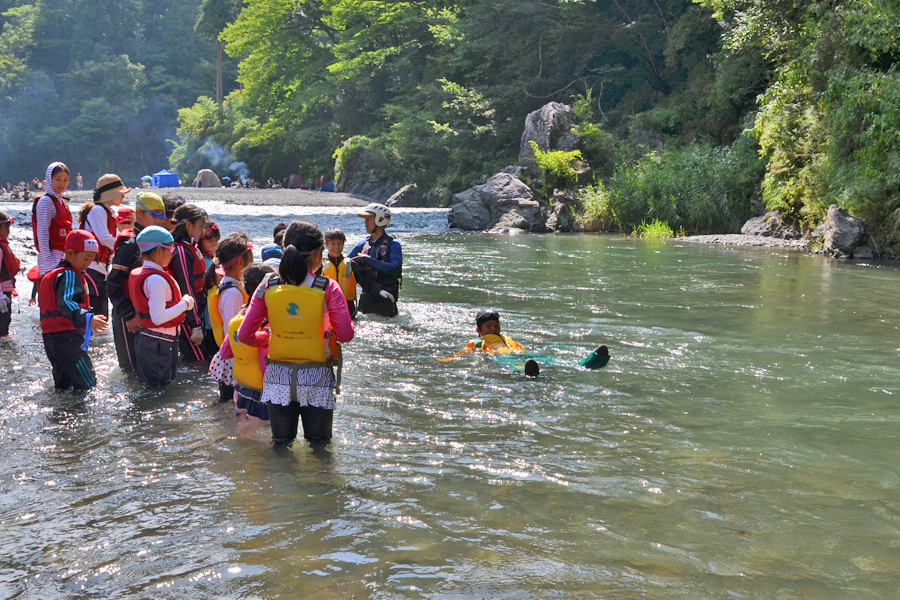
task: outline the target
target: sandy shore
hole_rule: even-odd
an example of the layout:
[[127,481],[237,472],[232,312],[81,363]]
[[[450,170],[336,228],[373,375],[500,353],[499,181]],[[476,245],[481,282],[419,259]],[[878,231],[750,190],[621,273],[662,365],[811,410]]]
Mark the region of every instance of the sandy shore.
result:
[[[230,204],[249,205],[277,205],[321,207],[351,207],[364,206],[373,201],[365,197],[335,192],[319,192],[295,189],[274,189],[212,188],[196,188],[183,187],[179,188],[146,189],[159,194],[173,193],[185,198],[187,202],[206,201],[223,201]],[[70,191],[65,194],[70,198],[70,204],[78,206],[92,198],[93,191]],[[133,202],[137,189],[133,189],[126,197]],[[0,198],[0,203],[13,201],[8,194]]]
[[744,246],[778,248],[782,248],[800,250],[807,250],[809,241],[805,239],[793,240],[788,240],[779,238],[760,236],[737,234],[713,234],[711,235],[701,235],[676,238],[676,241],[693,243],[716,244],[739,246]]

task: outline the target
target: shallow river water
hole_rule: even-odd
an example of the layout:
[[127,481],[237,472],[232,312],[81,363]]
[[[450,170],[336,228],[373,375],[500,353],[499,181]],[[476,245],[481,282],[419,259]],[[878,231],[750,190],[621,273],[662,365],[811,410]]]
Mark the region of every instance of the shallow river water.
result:
[[[355,339],[343,348],[346,362],[332,445],[317,452],[300,441],[281,453],[270,447],[268,428],[255,426],[214,402],[215,389],[200,368],[185,369],[177,382],[162,391],[146,390],[116,367],[110,334],[93,341],[99,387],[82,400],[53,393],[35,311],[19,301],[14,318],[14,341],[0,344],[0,598],[300,598],[517,598],[727,598],[882,599],[900,591],[900,399],[898,268],[892,264],[852,265],[794,252],[637,241],[614,236],[464,235],[445,231],[446,211],[406,210],[394,217],[406,260],[399,318],[360,318]],[[346,231],[352,243],[364,234],[355,210],[204,204],[224,231],[246,228],[259,246],[270,241],[273,224],[297,214]],[[474,335],[473,312],[489,305],[501,311],[503,331],[541,356],[541,377],[527,380],[515,365],[474,356],[438,363]],[[601,371],[582,371],[575,363],[600,343],[609,346],[613,360]]]

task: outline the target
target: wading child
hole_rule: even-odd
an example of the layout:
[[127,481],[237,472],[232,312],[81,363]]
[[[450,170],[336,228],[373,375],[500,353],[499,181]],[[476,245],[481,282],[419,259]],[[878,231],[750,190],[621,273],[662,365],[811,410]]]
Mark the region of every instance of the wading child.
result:
[[141,231],[136,240],[142,254],[143,263],[141,267],[134,269],[128,279],[129,294],[139,320],[140,329],[135,341],[135,348],[137,373],[142,382],[153,387],[161,387],[169,384],[175,379],[178,362],[178,350],[177,343],[178,327],[183,323],[185,312],[194,307],[194,298],[189,294],[182,294],[176,282],[165,269],[173,257],[174,240],[171,234],[162,227],[150,226]]
[[38,270],[41,277],[56,268],[65,255],[65,244],[67,235],[72,229],[72,216],[67,203],[62,195],[67,188],[69,180],[69,171],[67,166],[60,162],[53,162],[47,168],[44,184],[44,195],[35,198],[32,208],[32,227],[35,247],[38,252]]
[[20,262],[10,248],[8,238],[14,219],[5,212],[0,211],[0,339],[8,338],[12,312],[12,297],[15,292],[15,278],[20,269]]
[[124,370],[136,370],[136,364],[134,347],[136,335],[139,329],[139,321],[132,302],[128,294],[127,282],[131,272],[142,264],[142,254],[135,238],[148,226],[161,226],[168,221],[163,200],[155,193],[142,191],[137,193],[135,205],[135,228],[123,231],[117,239],[107,280],[109,295],[112,305],[112,321],[113,333],[119,366]]
[[116,225],[118,233],[117,235],[125,231],[134,228],[136,216],[135,210],[127,207],[123,207],[118,209],[116,216]]
[[[215,252],[221,236],[219,228],[217,224],[208,221],[198,242],[198,246],[204,259],[205,267],[208,270],[213,263],[215,256]],[[207,307],[201,315],[203,327],[204,341],[204,347],[218,346],[221,344],[214,344],[214,338],[212,328],[209,319],[209,307],[207,301]],[[215,284],[217,286],[221,278],[218,269]],[[204,293],[208,292],[207,286],[204,284]]]
[[88,284],[92,312],[108,317],[109,313],[109,296],[107,283],[108,267],[118,234],[116,215],[113,208],[122,204],[125,195],[132,190],[125,186],[119,177],[113,174],[105,174],[99,178],[93,197],[93,201],[85,203],[79,212],[77,219],[81,228],[94,234],[99,244],[99,251],[96,259],[84,273]]
[[477,350],[488,352],[508,353],[513,352],[524,352],[525,348],[507,336],[501,334],[500,317],[498,312],[493,310],[479,310],[476,314],[476,332],[480,338],[468,341],[462,352],[469,352]]
[[64,248],[64,257],[56,268],[49,271],[41,280],[39,294],[40,322],[45,350],[52,366],[54,385],[57,390],[65,390],[71,387],[77,392],[86,391],[97,383],[92,363],[87,351],[90,332],[86,333],[86,328],[99,332],[105,331],[108,325],[104,316],[90,313],[87,286],[83,272],[95,259],[100,246],[91,232],[76,230],[68,234]]
[[[299,421],[302,419],[304,437],[312,443],[326,443],[331,440],[335,392],[338,385],[333,368],[340,361],[338,344],[353,339],[354,329],[343,294],[336,282],[314,274],[322,264],[324,236],[320,227],[309,220],[294,220],[284,234],[284,254],[280,267],[280,277],[269,277],[257,289],[237,333],[238,343],[258,347],[269,343],[268,365],[265,371],[260,401],[267,405],[274,443],[279,444],[291,443],[297,435]],[[272,335],[259,330],[267,317]]]
[[350,316],[355,318],[356,312],[357,282],[349,262],[344,259],[343,250],[346,240],[344,232],[338,228],[329,228],[325,233],[325,245],[328,251],[327,261],[324,261],[323,275],[328,278],[337,281],[346,299]]
[[[228,322],[228,334],[222,348],[227,347],[233,358],[233,369],[235,382],[235,408],[237,413],[264,420],[269,420],[267,406],[260,401],[262,392],[268,344],[258,347],[244,345],[237,341],[237,333],[243,322],[245,313],[249,303],[249,299],[243,310]],[[274,272],[270,265],[252,264],[244,271],[243,278],[244,287],[253,293],[267,275]]]
[[191,204],[184,204],[175,211],[173,218],[174,230],[172,234],[175,241],[175,251],[169,264],[168,271],[178,284],[181,294],[190,294],[195,300],[193,308],[188,310],[180,327],[179,347],[182,359],[187,362],[207,362],[216,349],[209,352],[204,348],[203,340],[202,315],[207,305],[207,299],[203,291],[203,282],[206,271],[205,263],[202,254],[195,244],[195,240],[199,240],[207,221],[207,214],[203,209]]
[[[217,349],[221,346],[227,335],[227,327],[231,319],[239,313],[249,299],[241,279],[243,271],[252,261],[252,246],[249,235],[244,232],[231,232],[222,239],[216,249],[216,256],[205,277],[204,286],[208,291],[208,303],[209,317]],[[234,380],[231,361],[223,358],[219,351],[212,358],[209,371],[210,376],[219,382],[219,402],[231,401],[234,393]],[[216,271],[220,268],[224,272],[221,283],[217,283]]]

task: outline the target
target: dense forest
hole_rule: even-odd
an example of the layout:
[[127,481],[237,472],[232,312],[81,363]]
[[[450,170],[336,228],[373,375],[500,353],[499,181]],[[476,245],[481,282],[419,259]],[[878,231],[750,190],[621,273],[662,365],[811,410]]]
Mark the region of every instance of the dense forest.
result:
[[[627,230],[644,219],[658,219],[689,232],[736,230],[756,201],[810,227],[821,221],[828,206],[836,202],[864,220],[891,247],[900,242],[900,83],[896,67],[900,52],[900,6],[881,0],[848,3],[805,0],[477,0],[437,1],[299,0],[215,0],[182,4],[165,0],[38,0],[34,4],[5,2],[0,57],[0,131],[8,147],[0,157],[0,177],[19,178],[54,158],[77,157],[82,171],[118,170],[129,176],[146,173],[165,161],[185,176],[210,165],[224,175],[233,161],[245,162],[254,178],[334,175],[335,163],[347,165],[364,153],[375,177],[457,192],[516,161],[525,115],[552,100],[573,105],[579,142],[577,157],[592,167],[594,184],[582,191],[585,212]],[[220,107],[213,98],[216,37],[230,57],[226,70],[238,81]]]

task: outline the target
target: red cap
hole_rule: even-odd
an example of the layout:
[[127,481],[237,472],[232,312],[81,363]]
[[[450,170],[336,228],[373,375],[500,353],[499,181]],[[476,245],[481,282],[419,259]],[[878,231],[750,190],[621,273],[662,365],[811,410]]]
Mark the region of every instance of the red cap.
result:
[[116,218],[117,223],[127,223],[132,221],[136,212],[132,208],[123,207],[118,210]]
[[72,250],[78,252],[99,252],[99,245],[97,239],[92,233],[81,229],[73,230],[66,236],[65,247],[66,251]]

